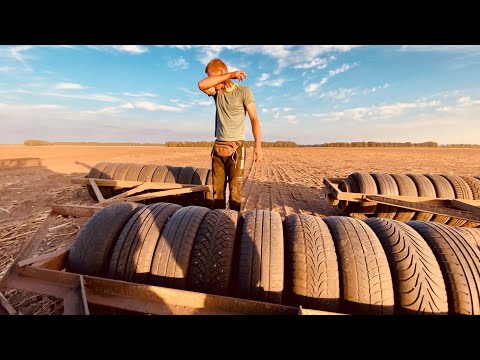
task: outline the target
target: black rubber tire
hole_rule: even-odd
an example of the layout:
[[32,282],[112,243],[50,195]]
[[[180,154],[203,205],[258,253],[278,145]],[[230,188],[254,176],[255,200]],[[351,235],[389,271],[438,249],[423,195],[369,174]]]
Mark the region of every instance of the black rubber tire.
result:
[[[110,164],[112,163],[108,162],[100,162],[90,169],[89,173],[85,176],[88,178],[100,178],[105,168]],[[93,189],[90,185],[87,185],[87,190],[91,198],[98,201],[97,197]]]
[[408,315],[421,314],[448,314],[448,302],[445,283],[440,268],[433,252],[419,233],[409,226],[398,221],[387,219],[370,218],[364,222],[375,232],[379,239],[387,256],[392,276],[395,298],[395,313]]
[[167,166],[168,170],[164,181],[166,183],[178,183],[178,177],[180,173],[183,168],[181,167]]
[[[106,167],[102,173],[100,178],[102,179],[113,180],[113,176],[116,171],[120,165],[123,165],[120,163],[112,163]],[[114,196],[114,187],[110,186],[99,186],[100,191],[105,199],[109,198],[113,196]]]
[[239,297],[255,300],[281,304],[284,285],[284,243],[282,223],[281,217],[278,213],[266,210],[251,210],[245,213],[239,247],[237,286],[237,292]]
[[151,265],[155,249],[162,230],[169,219],[181,207],[175,204],[163,203],[152,204],[137,212],[128,222],[121,233],[112,253],[109,269],[109,278],[142,283],[148,283]]
[[165,182],[165,178],[167,174],[168,170],[168,167],[163,165],[158,165],[152,176],[151,182],[158,182],[163,183]]
[[471,244],[475,246],[480,250],[480,228],[471,228],[459,227],[455,229],[459,231],[464,235],[464,236],[466,240],[470,242]]
[[[435,189],[432,183],[425,175],[419,174],[405,174],[410,177],[415,184],[419,197],[430,197],[435,198],[436,194]],[[427,221],[431,220],[434,215],[430,213],[425,212],[417,211],[413,219],[421,221]]]
[[139,173],[140,175],[141,171],[148,165],[142,164],[131,164],[131,165],[125,177],[125,180],[128,181],[138,181]]
[[[448,180],[452,186],[454,190],[456,199],[464,199],[469,200],[473,199],[473,195],[470,187],[460,176],[443,174],[441,176]],[[453,226],[465,226],[465,225],[469,226],[471,224],[467,224],[468,221],[454,218],[452,218],[446,225]]]
[[70,272],[102,277],[107,275],[111,255],[116,242],[120,233],[127,222],[136,212],[145,206],[137,203],[127,202],[129,203],[119,203],[111,205],[94,214],[82,227],[78,233],[74,242],[69,252],[66,269]]
[[112,177],[112,179],[117,180],[125,180],[126,175],[128,171],[133,164],[131,163],[120,163],[118,167],[116,169]]
[[432,222],[409,221],[407,224],[416,230],[426,241],[435,255],[440,266],[445,281],[449,305],[449,313],[454,314],[467,314],[476,315],[480,314],[480,252],[474,245],[470,243],[462,233],[455,228],[443,224]]
[[158,166],[157,164],[148,164],[142,169],[138,176],[137,180],[139,181],[143,181],[148,182],[152,181],[152,177]]
[[196,168],[194,168],[190,166],[185,166],[187,167],[183,167],[178,176],[177,182],[180,184],[192,184],[193,178]]
[[[378,190],[375,181],[372,176],[368,173],[364,172],[354,172],[347,177],[347,182],[349,182],[351,187],[351,191],[355,193],[378,194]],[[367,217],[376,212],[377,203],[373,202],[361,202],[359,203],[349,203],[351,204],[350,217],[353,214],[363,214],[368,213]]]
[[195,238],[187,276],[187,289],[193,291],[222,295],[229,295],[231,292],[231,283],[233,271],[233,255],[236,241],[237,227],[239,215],[238,211],[218,209],[208,213],[203,219],[198,230]]
[[195,237],[203,219],[210,210],[206,208],[195,206],[188,206],[176,211],[162,231],[155,250],[151,268],[150,282],[154,285],[180,289],[185,289],[189,263]]
[[201,185],[206,185],[207,181],[207,177],[210,170],[211,169],[205,168],[196,168],[192,180],[192,184]]
[[[397,185],[399,192],[399,196],[418,196],[418,193],[415,184],[412,179],[404,174],[390,174],[395,181]],[[408,209],[397,208],[397,211],[395,215],[394,220],[405,222],[410,220],[414,218],[416,212]]]
[[[449,181],[440,175],[436,174],[424,174],[432,183],[435,189],[437,199],[438,198],[455,199],[455,193],[453,188]],[[447,224],[451,218],[448,216],[435,214],[431,219],[431,221]]]
[[480,180],[472,176],[461,176],[461,177],[469,186],[472,192],[473,198],[475,200],[480,200]]
[[327,225],[321,218],[303,214],[290,214],[284,219],[285,253],[285,304],[320,310],[338,312],[340,299],[340,289],[338,263],[333,240]]
[[[398,187],[395,181],[389,174],[383,173],[370,173],[376,184],[377,188],[378,194],[383,195],[399,195]],[[397,207],[392,206],[383,204],[378,204],[374,216],[377,217],[391,219],[395,217],[397,211]]]
[[352,314],[394,314],[394,295],[392,279],[388,261],[379,239],[370,227],[362,221],[347,217],[331,216],[324,219],[332,235],[334,241],[339,264],[340,273],[341,307],[344,312]]

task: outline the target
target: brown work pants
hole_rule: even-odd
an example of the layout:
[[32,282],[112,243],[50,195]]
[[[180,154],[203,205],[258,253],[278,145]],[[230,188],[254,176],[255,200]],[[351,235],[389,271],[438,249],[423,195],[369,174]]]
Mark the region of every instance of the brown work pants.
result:
[[244,144],[238,147],[238,148],[233,156],[225,157],[220,157],[212,151],[212,177],[213,187],[214,209],[226,209],[226,187],[228,182],[229,188],[229,209],[233,210],[240,211],[242,194],[242,184],[244,173],[246,149]]

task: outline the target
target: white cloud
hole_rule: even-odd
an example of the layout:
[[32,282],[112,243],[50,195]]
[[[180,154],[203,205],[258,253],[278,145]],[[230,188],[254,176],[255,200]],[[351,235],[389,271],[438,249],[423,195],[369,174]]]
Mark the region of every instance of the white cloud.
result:
[[457,102],[460,104],[467,104],[471,102],[471,97],[469,96],[465,96],[458,98]]
[[64,83],[59,83],[55,84],[54,88],[59,89],[72,90],[76,90],[85,89],[85,87],[80,84],[76,83],[62,82]]
[[386,83],[384,85],[376,86],[369,88],[364,89],[362,92],[363,95],[367,95],[367,94],[375,92],[382,89],[386,89],[386,88],[390,87],[390,84]]
[[266,73],[262,73],[260,77],[259,76],[258,81],[263,81],[267,80],[270,76],[270,75]]
[[33,71],[26,61],[26,59],[30,58],[32,57],[24,53],[33,48],[33,47],[29,45],[22,45],[20,46],[15,46],[8,48],[7,49],[7,57],[11,57],[10,58],[19,62],[23,65],[24,69],[25,70],[29,71]]
[[171,60],[167,62],[168,67],[169,67],[175,71],[181,69],[188,69],[189,64],[188,63],[183,57],[179,57],[181,58]]
[[315,83],[311,83],[306,86],[304,90],[311,95],[314,93],[322,86],[331,78],[348,70],[356,66],[358,64],[356,63],[351,64],[353,65],[345,64],[344,64],[340,67],[329,71],[327,76],[323,77],[320,81],[320,82]]
[[132,54],[141,54],[147,52],[148,50],[146,47],[138,45],[112,45],[112,48],[120,52],[126,52]]
[[[283,85],[285,81],[285,79],[280,77],[281,78],[272,79],[266,74],[262,74],[262,75],[256,83],[255,85],[258,87],[268,86],[275,87],[279,87]],[[271,79],[268,81],[266,80]]]
[[128,92],[124,92],[123,94],[124,96],[133,97],[156,97],[157,95],[153,93],[147,92],[140,92],[134,93]]
[[480,45],[403,45],[400,49],[400,51],[406,51],[427,52],[450,52],[461,53],[480,52]]
[[53,110],[63,109],[64,107],[65,106],[54,104],[14,104],[0,103],[0,109],[17,110]]
[[142,101],[138,102],[134,102],[133,104],[134,108],[141,109],[149,111],[162,111],[177,112],[183,110],[179,107],[177,107],[159,104],[153,102],[147,101]]
[[312,68],[323,69],[327,67],[328,61],[326,58],[314,58],[314,59],[308,62],[303,63],[295,65],[294,68],[297,69],[310,69]]
[[282,109],[284,110],[282,111],[288,112],[293,110],[293,108],[287,107],[286,107]]
[[285,117],[289,123],[293,124],[297,124],[298,123],[297,116],[295,115],[289,115],[285,116]]
[[0,72],[11,72],[15,70],[16,70],[16,68],[11,66],[0,66]]
[[45,92],[39,93],[26,90],[13,90],[13,92],[30,94],[35,95],[44,96],[59,97],[76,99],[89,100],[108,102],[118,102],[123,101],[122,99],[108,95],[100,94],[77,94],[65,93]]

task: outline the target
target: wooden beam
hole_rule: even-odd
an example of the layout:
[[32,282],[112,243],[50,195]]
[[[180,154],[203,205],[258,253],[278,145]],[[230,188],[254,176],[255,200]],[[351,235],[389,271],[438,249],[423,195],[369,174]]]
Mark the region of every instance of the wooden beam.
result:
[[56,213],[64,216],[85,217],[90,217],[97,212],[103,209],[103,207],[99,206],[75,205],[70,205],[52,204],[52,210]]
[[148,183],[144,183],[144,184],[137,186],[132,189],[121,193],[115,196],[109,198],[108,200],[116,200],[121,199],[126,197],[137,193],[143,191],[151,189],[151,188]]
[[63,315],[88,315],[90,314],[87,301],[86,292],[85,292],[83,276],[79,275],[78,278],[78,286],[71,290],[71,291],[68,295],[64,297],[64,310]]
[[451,206],[458,209],[480,214],[480,200],[469,200],[457,199],[453,199],[449,202]]
[[97,196],[98,201],[101,202],[105,200],[96,183],[94,179],[90,178],[88,180],[94,191],[96,196]]
[[192,186],[188,184],[187,185],[174,183],[167,183],[155,182],[141,181],[119,180],[104,179],[92,178],[84,178],[76,178],[72,178],[71,182],[75,184],[90,185],[90,179],[93,179],[98,186],[108,186],[120,188],[132,188],[139,185],[148,184],[150,189],[170,189],[181,188],[185,186]]
[[435,214],[448,216],[464,220],[472,221],[480,223],[480,214],[476,213],[449,208],[444,205],[442,206],[434,205],[423,203],[408,201],[401,200],[394,198],[385,196],[373,195],[367,195],[366,199],[370,201],[374,201],[379,203],[408,209],[413,210],[426,212]]
[[17,313],[17,311],[15,309],[8,301],[1,292],[0,295],[0,306],[6,311],[8,315],[16,315]]
[[135,196],[128,197],[119,199],[110,199],[106,200],[99,204],[99,205],[103,206],[107,206],[117,202],[130,201],[132,202],[161,197],[171,195],[177,195],[194,192],[206,191],[210,191],[209,185],[194,185],[192,186],[186,186],[181,189],[167,190],[156,192],[152,192]]
[[[21,267],[33,264],[34,267],[39,267],[60,270],[65,267],[61,266],[64,262],[64,260],[68,255],[71,245],[67,245],[49,253],[44,254],[19,261],[18,263],[18,267]],[[58,265],[54,267],[51,266],[54,264]]]

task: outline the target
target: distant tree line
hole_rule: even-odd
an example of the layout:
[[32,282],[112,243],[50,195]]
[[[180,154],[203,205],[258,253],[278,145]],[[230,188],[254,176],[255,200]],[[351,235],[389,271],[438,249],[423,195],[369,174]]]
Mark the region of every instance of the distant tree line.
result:
[[24,141],[24,145],[29,146],[40,146],[63,145],[87,146],[164,146],[164,144],[148,143],[135,143],[131,142],[125,143],[118,143],[88,142],[51,142],[44,140],[38,140],[28,139]]
[[314,146],[325,147],[384,147],[431,147],[429,148],[439,147],[438,143],[431,141],[418,143],[406,142],[375,142],[369,141],[371,142],[341,142],[325,143]]
[[29,146],[50,146],[54,144],[48,141],[42,140],[28,139],[24,141],[24,145]]
[[[215,144],[213,141],[185,142],[180,142],[170,141],[165,143],[165,146],[170,147],[211,147]],[[294,142],[290,141],[284,141],[266,142],[262,141],[261,143],[262,147],[295,147],[299,146]],[[246,147],[254,147],[254,141],[246,141],[245,144]]]
[[443,144],[445,145],[440,145],[440,147],[455,148],[480,148],[480,144]]

